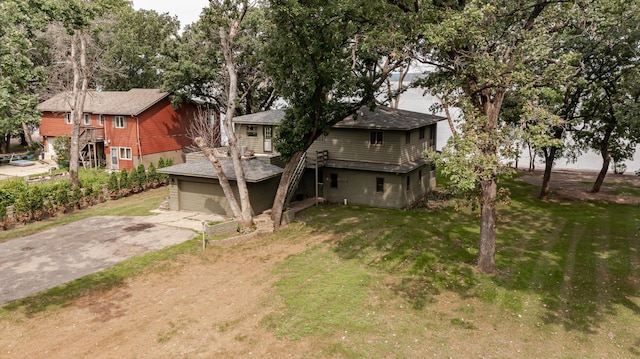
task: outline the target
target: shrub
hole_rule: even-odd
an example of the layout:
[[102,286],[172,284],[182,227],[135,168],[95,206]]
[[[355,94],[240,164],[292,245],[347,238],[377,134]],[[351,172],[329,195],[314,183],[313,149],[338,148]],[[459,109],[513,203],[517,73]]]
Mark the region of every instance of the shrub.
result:
[[153,182],[159,179],[158,176],[158,174],[156,168],[151,162],[147,170],[147,181],[149,182]]
[[131,172],[133,177],[132,182],[135,185],[139,186],[143,186],[146,182],[146,172],[145,168],[143,164],[140,164]]
[[131,187],[131,179],[129,173],[125,167],[120,173],[120,177],[119,175],[120,181],[120,188],[122,189]]
[[70,148],[71,140],[69,136],[65,135],[66,136],[60,136],[56,137],[53,144],[53,148],[55,152],[57,157],[56,161],[61,168],[68,168],[70,159]]
[[117,173],[113,172],[109,177],[107,184],[107,187],[109,191],[114,191],[114,192],[119,190],[118,175]]

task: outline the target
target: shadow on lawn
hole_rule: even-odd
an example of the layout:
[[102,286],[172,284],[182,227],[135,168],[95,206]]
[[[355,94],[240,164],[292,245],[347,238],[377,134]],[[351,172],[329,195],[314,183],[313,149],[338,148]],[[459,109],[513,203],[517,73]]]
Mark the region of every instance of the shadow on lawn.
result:
[[[496,261],[502,273],[494,276],[483,276],[473,269],[479,232],[479,219],[475,212],[446,210],[437,212],[403,211],[347,206],[325,206],[306,212],[314,219],[307,223],[317,231],[335,235],[334,250],[342,259],[355,259],[392,274],[394,279],[389,286],[418,309],[431,302],[436,295],[446,290],[492,302],[503,301],[500,307],[517,312],[529,298],[538,298],[543,306],[539,312],[544,323],[564,325],[565,329],[593,333],[607,315],[615,315],[622,305],[636,315],[640,314],[640,306],[630,298],[640,296],[640,249],[636,227],[638,207],[592,203],[560,203],[542,202],[536,199],[537,188],[524,183],[507,181],[513,200],[511,204],[500,209]],[[487,289],[487,282],[491,293],[481,293],[479,288]],[[506,296],[511,303],[504,305]]]

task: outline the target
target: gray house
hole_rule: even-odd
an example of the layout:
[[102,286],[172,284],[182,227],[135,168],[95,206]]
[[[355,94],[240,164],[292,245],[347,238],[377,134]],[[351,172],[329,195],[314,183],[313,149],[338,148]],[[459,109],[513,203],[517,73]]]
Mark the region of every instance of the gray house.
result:
[[[329,134],[316,140],[307,153],[306,168],[293,198],[315,197],[318,187],[318,195],[329,202],[354,204],[388,208],[408,208],[417,203],[436,185],[435,167],[423,157],[424,150],[435,150],[437,123],[446,118],[427,114],[378,106],[374,111],[364,108],[354,117],[349,117],[333,126]],[[266,162],[281,165],[278,154],[273,147],[272,141],[276,128],[284,116],[284,110],[274,110],[234,118],[239,144]]]
[[[363,108],[357,116],[347,118],[333,126],[329,134],[316,140],[299,165],[301,172],[291,191],[293,199],[311,198],[317,195],[330,202],[390,208],[409,208],[416,204],[436,185],[435,168],[423,155],[425,150],[436,150],[436,125],[443,117],[379,106],[373,111]],[[273,143],[275,133],[286,113],[282,110],[273,110],[234,118],[238,141],[241,148],[253,211],[257,214],[271,208],[284,165]],[[215,169],[203,155],[193,154],[187,156],[186,163],[158,170],[170,175],[170,209],[209,212],[231,215],[230,209],[218,181]],[[235,187],[235,175],[230,158],[222,161],[226,175]]]

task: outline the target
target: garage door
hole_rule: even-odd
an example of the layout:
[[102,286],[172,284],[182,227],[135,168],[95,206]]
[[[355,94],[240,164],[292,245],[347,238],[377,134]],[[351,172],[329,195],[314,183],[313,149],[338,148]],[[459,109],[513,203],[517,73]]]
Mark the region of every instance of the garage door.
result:
[[179,192],[179,202],[180,210],[222,214],[224,215],[228,214],[227,208],[228,208],[224,194],[220,186],[216,184],[181,180],[178,182]]

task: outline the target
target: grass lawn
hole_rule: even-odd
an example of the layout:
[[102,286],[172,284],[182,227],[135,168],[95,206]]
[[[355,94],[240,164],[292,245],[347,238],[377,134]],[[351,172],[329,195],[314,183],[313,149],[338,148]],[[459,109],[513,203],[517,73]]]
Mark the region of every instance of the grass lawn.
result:
[[301,231],[298,235],[327,235],[329,240],[285,261],[274,273],[279,279],[274,286],[280,300],[274,312],[263,320],[263,325],[273,329],[279,337],[292,339],[309,338],[323,343],[324,352],[316,358],[337,356],[350,358],[489,357],[626,358],[640,356],[640,249],[638,233],[639,213],[635,206],[594,203],[565,203],[541,202],[536,199],[537,188],[517,181],[506,181],[514,200],[500,209],[496,260],[502,274],[491,276],[480,274],[473,268],[479,230],[479,219],[475,213],[450,209],[434,213],[419,211],[399,211],[347,206],[328,206],[312,208],[299,218],[305,225],[295,224],[284,231]]

